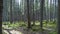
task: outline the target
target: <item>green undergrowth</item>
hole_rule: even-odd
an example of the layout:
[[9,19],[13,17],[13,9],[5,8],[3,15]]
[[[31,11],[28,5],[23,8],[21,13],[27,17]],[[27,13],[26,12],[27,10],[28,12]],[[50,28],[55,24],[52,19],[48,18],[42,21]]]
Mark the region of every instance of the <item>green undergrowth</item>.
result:
[[[47,21],[43,21],[43,25],[43,29],[41,29],[40,24],[40,22],[36,21],[34,26],[32,26],[33,22],[31,22],[31,27],[32,25],[31,31],[37,31],[35,32],[40,31],[44,31],[45,29],[44,28],[54,28],[52,29],[56,28],[56,23],[53,23],[53,21],[49,22]],[[2,28],[12,28],[12,29],[16,28],[16,29],[20,27],[24,27],[26,30],[28,26],[27,22],[24,23],[23,21],[17,22],[18,21],[12,23],[12,24],[9,22],[4,22],[1,24],[5,26]],[[57,32],[51,32],[48,34],[55,34]]]

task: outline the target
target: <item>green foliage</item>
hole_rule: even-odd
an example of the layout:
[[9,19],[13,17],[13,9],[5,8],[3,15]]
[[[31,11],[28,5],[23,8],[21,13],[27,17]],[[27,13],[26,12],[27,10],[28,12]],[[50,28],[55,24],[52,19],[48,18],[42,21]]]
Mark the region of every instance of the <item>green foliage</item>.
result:
[[[46,28],[46,26],[52,28],[54,28],[55,30],[56,25],[57,24],[52,22],[54,21],[48,22],[46,23],[45,19],[43,22],[43,29],[41,29],[40,28],[40,22],[36,21],[35,20],[35,24],[36,25],[32,26],[31,31],[35,32],[34,31],[36,32],[39,31],[44,31],[45,29],[44,28]],[[5,28],[7,25],[9,29],[11,26],[12,29],[16,28],[23,27],[26,29],[28,25],[29,24],[22,22],[24,21],[22,21],[13,23],[12,24],[8,22],[3,22],[3,25],[6,23]],[[57,32],[51,32],[48,34],[55,34]],[[34,22],[30,22],[32,23]],[[32,25],[33,24],[31,24],[31,25]],[[47,25],[48,25],[49,26],[47,26]]]
[[3,25],[5,26],[2,28],[16,28],[23,27],[27,27],[27,24],[23,22],[17,22],[10,24],[12,23],[7,22],[3,22],[2,26]]
[[10,24],[9,20],[8,22],[3,22],[1,23],[5,25]]
[[20,27],[19,26],[19,24],[17,23],[13,24],[9,24],[8,26],[14,28]]
[[57,32],[55,30],[54,32],[50,32],[49,34],[57,34]]
[[40,25],[35,25],[33,26],[32,27],[32,31],[37,31],[35,32],[40,31],[44,31],[44,29],[42,29],[41,30]]

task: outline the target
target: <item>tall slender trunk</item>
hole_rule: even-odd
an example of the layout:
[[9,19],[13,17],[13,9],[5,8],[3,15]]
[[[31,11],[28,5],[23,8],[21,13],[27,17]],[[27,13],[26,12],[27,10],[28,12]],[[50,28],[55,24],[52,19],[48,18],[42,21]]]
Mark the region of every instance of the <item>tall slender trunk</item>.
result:
[[57,12],[58,16],[58,25],[57,23],[58,27],[58,34],[60,34],[60,0],[58,0],[58,14]]
[[13,22],[12,17],[12,0],[10,0],[10,23],[12,23]]
[[28,21],[28,29],[31,28],[30,16],[29,9],[29,0],[27,0],[27,11],[28,15],[27,13]]
[[0,34],[2,34],[2,17],[3,5],[3,0],[0,0],[0,32],[1,30]]
[[40,25],[41,29],[44,29],[42,28],[43,26],[43,12],[44,0],[39,0],[41,1],[40,4],[40,18],[41,16]]
[[33,25],[35,25],[35,17],[34,6],[34,0],[33,1]]
[[[46,1],[46,0],[45,1],[47,4],[46,11],[46,26],[47,28],[48,20],[48,16],[47,18],[48,14],[47,16],[48,10],[48,0],[47,1],[47,3]],[[46,4],[45,3],[45,5],[46,5]]]
[[51,8],[52,0],[50,0],[50,10],[49,8],[50,15],[49,13],[50,17],[50,19],[49,17],[50,21],[52,21],[51,17],[52,15],[51,14],[52,8],[51,10],[52,6]]

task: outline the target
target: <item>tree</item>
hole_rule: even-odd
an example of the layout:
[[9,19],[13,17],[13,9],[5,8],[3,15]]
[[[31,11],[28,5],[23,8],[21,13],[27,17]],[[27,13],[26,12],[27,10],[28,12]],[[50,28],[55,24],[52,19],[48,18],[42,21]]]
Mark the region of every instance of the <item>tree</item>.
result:
[[34,6],[34,0],[33,1],[33,25],[35,25],[35,17]]
[[58,14],[57,12],[58,16],[58,25],[57,23],[58,27],[58,34],[60,34],[60,0],[58,0]]
[[3,5],[3,0],[0,0],[0,28],[1,26],[0,31],[1,31],[0,34],[2,34],[2,17]]
[[31,27],[30,17],[29,8],[29,0],[27,0],[27,10],[28,16],[27,14],[28,22],[28,29],[32,28]]
[[12,17],[12,0],[10,0],[10,23],[12,23],[13,22]]
[[43,26],[43,10],[44,4],[44,0],[39,0],[41,1],[40,4],[40,16],[41,14],[40,18],[41,16],[40,25],[41,29],[44,29],[42,28]]

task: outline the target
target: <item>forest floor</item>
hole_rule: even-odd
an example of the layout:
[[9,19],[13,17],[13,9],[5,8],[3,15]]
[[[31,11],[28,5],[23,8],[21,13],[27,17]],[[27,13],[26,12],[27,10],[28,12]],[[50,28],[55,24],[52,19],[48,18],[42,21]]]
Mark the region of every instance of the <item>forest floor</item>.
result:
[[[44,30],[43,31],[39,31],[41,30],[40,27],[40,23],[38,22],[35,23],[35,26],[32,26],[32,29],[27,29],[27,25],[28,27],[27,23],[19,22],[21,23],[16,22],[15,24],[9,24],[9,22],[7,22],[7,26],[5,23],[5,21],[2,26],[3,30],[2,28],[3,32],[6,32],[2,34],[8,33],[6,34],[49,34],[51,31],[52,34],[55,33],[53,34],[57,33],[53,30],[56,30],[56,24],[50,23],[49,22],[46,26],[46,23],[43,23],[43,26]],[[4,24],[5,24],[5,25],[4,26]],[[47,25],[48,25],[48,26],[47,27]],[[15,29],[14,30],[14,28],[15,28]],[[32,31],[31,32],[31,30],[32,30]],[[54,31],[54,32],[53,33],[53,31]]]
[[48,31],[40,32],[31,32],[30,30],[28,31],[29,30],[24,30],[24,28],[20,27],[20,28],[16,30],[12,29],[7,29],[3,30],[5,33],[10,34],[48,34]]

